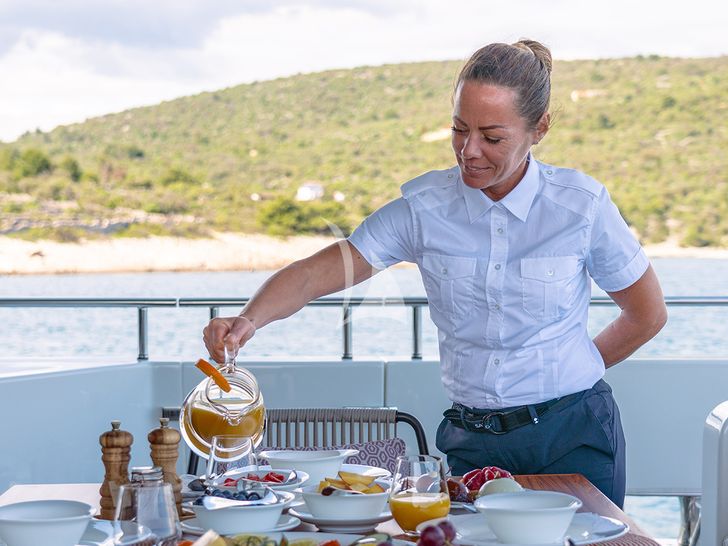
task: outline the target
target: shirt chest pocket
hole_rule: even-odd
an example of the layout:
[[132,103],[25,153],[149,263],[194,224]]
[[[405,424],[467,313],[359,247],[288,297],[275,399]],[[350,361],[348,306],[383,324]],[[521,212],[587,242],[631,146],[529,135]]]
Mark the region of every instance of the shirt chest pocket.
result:
[[423,280],[429,301],[438,311],[450,315],[466,315],[468,307],[472,305],[475,286],[475,279],[477,268],[477,258],[444,255],[424,254],[422,260],[422,268]]
[[573,305],[577,294],[578,276],[581,270],[579,257],[573,256],[562,256],[560,257],[545,257],[525,258],[521,260],[521,271],[523,306],[524,310],[533,317],[540,320],[553,320],[562,318]]

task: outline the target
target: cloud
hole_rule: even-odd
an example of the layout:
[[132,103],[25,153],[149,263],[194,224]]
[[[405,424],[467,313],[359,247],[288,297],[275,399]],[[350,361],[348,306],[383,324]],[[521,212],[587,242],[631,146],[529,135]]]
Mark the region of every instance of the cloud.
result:
[[383,0],[213,0],[104,0],[100,1],[78,0],[8,0],[0,3],[0,55],[8,51],[19,37],[27,30],[51,32],[94,43],[112,43],[132,48],[167,49],[198,47],[222,20],[229,16],[265,14],[282,7],[323,7],[327,9],[352,9],[385,17],[403,9],[416,9],[416,0],[387,1]]
[[600,58],[647,54],[699,56],[728,54],[725,26],[727,4],[704,0],[692,0],[690,7],[653,0],[609,0],[586,2],[579,0],[526,0],[497,4],[474,0],[151,0],[0,0],[0,140],[12,140],[26,130],[48,129],[94,116],[248,82],[328,69],[427,60],[463,59],[485,43],[530,37],[547,43],[556,59]]

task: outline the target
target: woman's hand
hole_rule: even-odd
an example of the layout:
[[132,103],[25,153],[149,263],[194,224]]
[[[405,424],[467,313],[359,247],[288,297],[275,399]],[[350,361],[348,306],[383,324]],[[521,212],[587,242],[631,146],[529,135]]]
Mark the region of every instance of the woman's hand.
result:
[[234,354],[252,338],[256,330],[255,326],[251,320],[243,316],[225,317],[212,319],[203,330],[203,339],[206,347],[212,359],[219,363],[224,363],[225,359],[225,346]]

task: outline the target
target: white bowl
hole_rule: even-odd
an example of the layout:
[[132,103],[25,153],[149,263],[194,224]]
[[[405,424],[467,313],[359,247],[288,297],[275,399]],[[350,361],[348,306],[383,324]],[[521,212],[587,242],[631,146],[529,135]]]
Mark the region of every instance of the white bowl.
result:
[[325,496],[317,491],[318,486],[310,486],[302,489],[301,495],[311,515],[319,519],[365,519],[377,517],[384,511],[388,498],[388,492],[365,494],[354,494]]
[[518,543],[523,544],[542,544],[562,542],[575,513],[582,505],[581,500],[568,494],[550,491],[527,491],[513,493],[503,493],[481,496],[474,501],[475,508],[486,516],[488,524],[492,531],[501,542],[508,544]]
[[258,457],[267,459],[272,469],[293,469],[307,473],[312,484],[317,484],[326,477],[335,477],[345,459],[358,453],[358,449],[340,449],[335,450],[300,451],[294,450],[271,450],[259,452]]
[[245,506],[233,506],[211,510],[201,505],[190,504],[201,526],[206,530],[212,529],[221,535],[251,532],[268,532],[275,528],[283,511],[295,498],[294,493],[283,491],[275,492],[280,501],[274,504]]
[[87,527],[92,515],[96,512],[95,508],[88,504],[70,500],[39,500],[11,504],[0,507],[0,538],[9,546],[76,546]]
[[[236,469],[227,472],[221,476],[212,480],[211,485],[224,490],[236,491],[237,487],[223,486],[224,482],[226,478],[239,479],[251,474],[262,477],[272,470],[266,469]],[[297,470],[297,479],[285,484],[270,482],[259,482],[276,491],[292,491],[300,487],[309,480],[309,475],[303,471]],[[293,469],[275,469],[288,476]]]

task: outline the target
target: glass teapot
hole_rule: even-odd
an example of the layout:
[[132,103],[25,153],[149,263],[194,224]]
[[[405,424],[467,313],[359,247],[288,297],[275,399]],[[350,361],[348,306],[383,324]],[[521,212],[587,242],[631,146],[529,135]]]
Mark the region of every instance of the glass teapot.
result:
[[208,458],[212,436],[217,435],[232,435],[249,436],[256,447],[262,439],[265,421],[265,408],[262,394],[254,375],[247,369],[235,366],[235,351],[225,347],[225,363],[218,370],[231,387],[227,393],[219,386],[212,377],[206,377],[187,395],[182,404],[180,416],[180,431],[187,445],[196,453],[204,458]]

